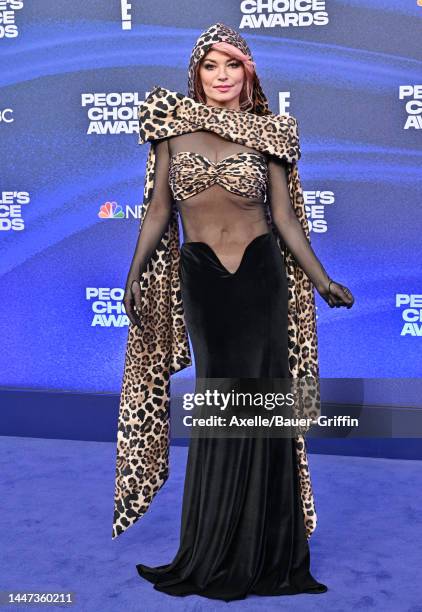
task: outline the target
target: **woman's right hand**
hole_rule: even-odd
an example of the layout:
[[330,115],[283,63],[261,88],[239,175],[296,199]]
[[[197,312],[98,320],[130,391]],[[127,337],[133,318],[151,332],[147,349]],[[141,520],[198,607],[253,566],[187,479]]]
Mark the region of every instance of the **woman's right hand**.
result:
[[123,301],[126,313],[130,321],[141,329],[141,321],[140,317],[141,311],[141,290],[138,277],[129,274],[126,284]]

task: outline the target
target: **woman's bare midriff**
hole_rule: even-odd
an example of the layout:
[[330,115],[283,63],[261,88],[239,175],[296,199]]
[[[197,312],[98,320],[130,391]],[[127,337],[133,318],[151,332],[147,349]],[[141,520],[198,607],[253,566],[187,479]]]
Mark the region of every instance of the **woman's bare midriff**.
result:
[[238,269],[247,245],[255,238],[260,235],[271,231],[266,219],[263,201],[253,200],[230,192],[222,186],[216,184],[190,198],[176,202],[181,218],[184,236],[184,242],[202,242],[208,244],[213,250],[223,265],[229,272],[233,273]]

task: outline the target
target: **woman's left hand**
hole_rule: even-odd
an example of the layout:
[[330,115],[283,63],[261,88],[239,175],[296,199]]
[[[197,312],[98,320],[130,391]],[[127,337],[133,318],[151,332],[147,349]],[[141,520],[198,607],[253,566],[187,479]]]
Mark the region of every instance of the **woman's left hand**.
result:
[[354,302],[354,298],[350,290],[345,286],[332,280],[331,280],[327,286],[327,287],[318,292],[321,296],[328,304],[331,308],[336,307],[346,306],[347,308],[351,308]]

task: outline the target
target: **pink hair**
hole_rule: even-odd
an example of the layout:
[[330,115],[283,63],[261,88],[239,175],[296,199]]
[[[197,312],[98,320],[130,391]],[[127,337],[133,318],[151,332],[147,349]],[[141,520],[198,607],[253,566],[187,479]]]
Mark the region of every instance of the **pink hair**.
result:
[[[245,54],[237,47],[227,42],[222,41],[213,44],[208,51],[202,60],[204,60],[209,51],[214,50],[221,51],[242,62],[245,70],[245,83],[240,96],[240,106],[241,110],[246,110],[253,107],[253,92],[255,72],[255,63],[249,55]],[[195,72],[195,81],[194,85],[195,99],[203,103],[206,102],[201,80],[199,77],[199,68],[202,62],[198,62]]]

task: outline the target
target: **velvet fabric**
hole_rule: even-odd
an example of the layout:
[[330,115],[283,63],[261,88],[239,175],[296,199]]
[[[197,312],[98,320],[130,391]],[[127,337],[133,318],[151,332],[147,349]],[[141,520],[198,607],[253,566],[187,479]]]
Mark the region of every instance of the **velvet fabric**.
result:
[[209,245],[202,242],[185,242],[182,246],[180,267],[182,295],[185,311],[185,318],[194,351],[197,377],[285,377],[289,376],[287,344],[287,282],[281,253],[271,232],[256,236],[246,247],[236,273],[229,272]]
[[[179,549],[171,563],[157,567],[150,567],[141,563],[137,565],[138,574],[153,583],[156,590],[179,596],[193,594],[228,601],[245,598],[248,594],[273,595],[294,594],[321,587],[310,573],[310,557],[300,497],[295,445],[293,438],[253,437],[244,436],[240,438],[191,437],[185,479]],[[191,338],[198,378],[215,377],[282,378],[289,377],[287,325],[287,278],[280,250],[273,232],[257,235],[247,246],[237,270],[229,272],[210,246],[203,242],[186,242],[182,245],[179,269],[186,323]]]

